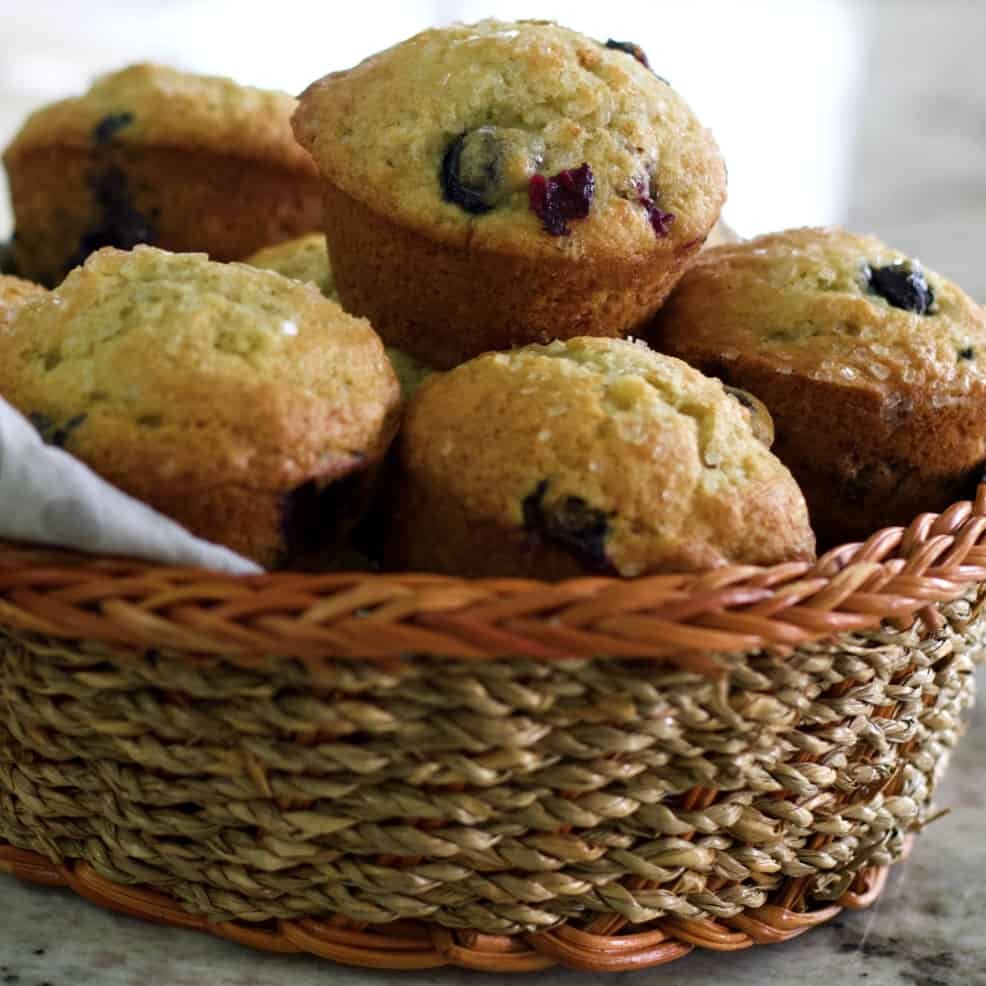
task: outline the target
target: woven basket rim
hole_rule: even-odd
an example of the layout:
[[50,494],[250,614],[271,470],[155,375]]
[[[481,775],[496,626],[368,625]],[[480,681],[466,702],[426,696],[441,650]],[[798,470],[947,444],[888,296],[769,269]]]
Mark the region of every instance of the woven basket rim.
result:
[[813,563],[796,562],[765,567],[733,565],[693,574],[576,578],[561,582],[353,572],[319,574],[285,572],[243,576],[120,558],[98,558],[62,550],[0,541],[0,627],[63,639],[86,639],[121,650],[159,648],[256,667],[275,657],[303,660],[316,675],[320,665],[335,658],[402,660],[410,655],[462,659],[529,658],[540,660],[608,657],[670,660],[689,670],[714,675],[725,669],[721,656],[755,652],[790,653],[795,647],[890,623],[901,629],[921,618],[935,628],[942,621],[937,606],[960,598],[971,584],[986,581],[986,481],[971,501],[957,501],[941,514],[921,513],[909,526],[882,528],[863,542],[836,546]]

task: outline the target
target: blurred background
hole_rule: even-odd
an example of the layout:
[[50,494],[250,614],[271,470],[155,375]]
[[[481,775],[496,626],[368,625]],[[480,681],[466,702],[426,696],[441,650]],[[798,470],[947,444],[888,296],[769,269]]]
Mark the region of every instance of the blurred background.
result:
[[[979,0],[665,0],[650,5],[626,0],[564,0],[411,0],[333,4],[303,0],[140,0],[126,4],[95,0],[0,0],[0,144],[6,146],[31,108],[84,90],[93,76],[139,60],[158,60],[189,70],[228,75],[241,82],[297,92],[316,77],[346,66],[427,26],[488,16],[552,18],[594,37],[636,41],[645,48],[655,69],[673,83],[717,136],[729,166],[730,196],[724,217],[744,235],[804,224],[837,223],[875,234],[959,282],[980,301],[986,301],[986,267],[978,259],[986,217],[986,66],[981,43],[986,36],[986,4]],[[12,223],[5,188],[0,189],[0,239],[8,237]]]

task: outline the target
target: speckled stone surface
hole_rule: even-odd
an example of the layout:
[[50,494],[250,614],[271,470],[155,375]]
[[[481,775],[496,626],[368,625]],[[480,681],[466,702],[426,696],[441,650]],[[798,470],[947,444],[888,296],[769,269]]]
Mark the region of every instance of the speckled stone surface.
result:
[[[871,910],[854,913],[844,912],[833,922],[789,943],[723,955],[695,953],[667,967],[604,978],[557,969],[537,976],[483,976],[460,970],[400,974],[347,968],[306,958],[266,956],[195,933],[160,928],[103,912],[68,893],[27,886],[0,876],[0,983],[4,986],[285,986],[314,986],[328,982],[341,986],[379,986],[397,981],[405,986],[530,983],[546,986],[588,986],[602,982],[687,986],[789,986],[862,983],[866,986],[986,986],[986,703],[981,704],[936,801],[951,813],[933,823],[919,839],[910,860],[896,867],[886,892]],[[980,694],[986,693],[986,668],[979,675]]]

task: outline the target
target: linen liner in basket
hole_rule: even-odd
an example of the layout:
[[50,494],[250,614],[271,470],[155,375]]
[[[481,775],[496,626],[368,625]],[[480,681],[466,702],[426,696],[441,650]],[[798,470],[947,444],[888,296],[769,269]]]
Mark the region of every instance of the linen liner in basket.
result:
[[106,907],[280,952],[304,952],[351,964],[403,969],[453,965],[485,970],[530,971],[555,965],[613,971],[663,964],[698,948],[730,950],[787,939],[877,897],[887,871],[933,814],[931,799],[973,700],[973,662],[982,644],[986,566],[986,485],[974,500],[833,550],[814,564],[725,568],[698,575],[546,583],[359,574],[237,576],[4,545],[0,553],[0,868],[20,878],[70,888]]

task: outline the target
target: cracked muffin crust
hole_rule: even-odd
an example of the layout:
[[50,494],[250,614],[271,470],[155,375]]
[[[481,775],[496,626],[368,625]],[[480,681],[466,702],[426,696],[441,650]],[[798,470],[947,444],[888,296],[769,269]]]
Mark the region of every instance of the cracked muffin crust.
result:
[[485,21],[424,32],[347,70],[329,75],[309,86],[294,117],[295,135],[311,152],[325,180],[325,225],[340,295],[348,309],[368,316],[387,341],[431,364],[445,368],[486,350],[565,335],[624,335],[651,315],[717,221],[725,195],[725,171],[716,144],[678,94],[630,51],[606,45],[550,23]]
[[31,115],[4,154],[16,223],[12,257],[18,274],[52,286],[96,249],[107,246],[129,249],[141,242],[176,251],[203,251],[218,261],[241,259],[264,245],[320,228],[321,196],[317,172],[309,156],[294,141],[289,120],[297,102],[287,94],[241,86],[228,79],[184,73],[160,65],[138,64],[98,78],[86,94],[49,105]]
[[26,302],[32,298],[38,297],[46,293],[44,288],[32,282],[10,275],[0,275],[0,335],[13,319],[14,315]]
[[641,343],[589,337],[482,356],[426,383],[409,405],[399,445],[401,468],[397,492],[399,504],[387,562],[405,569],[480,576],[523,576],[553,579],[591,572],[633,576],[648,572],[697,570],[733,562],[762,564],[813,557],[814,542],[804,501],[790,474],[754,434],[748,411],[720,385],[680,361],[653,352]]
[[986,312],[954,284],[876,239],[832,228],[792,230],[706,251],[690,269],[646,332],[650,344],[757,396],[768,406],[776,428],[775,452],[790,469],[805,492],[816,533],[823,544],[862,538],[889,524],[907,524],[921,511],[937,511],[968,494],[986,459]]
[[378,338],[366,322],[348,315],[312,287],[241,264],[217,264],[198,254],[175,255],[147,246],[128,253],[108,248],[97,252],[56,290],[23,307],[0,339],[0,393],[43,432],[116,486],[175,519],[197,535],[225,545],[271,568],[332,547],[358,515],[358,488],[369,467],[382,458],[396,429],[400,390]]

